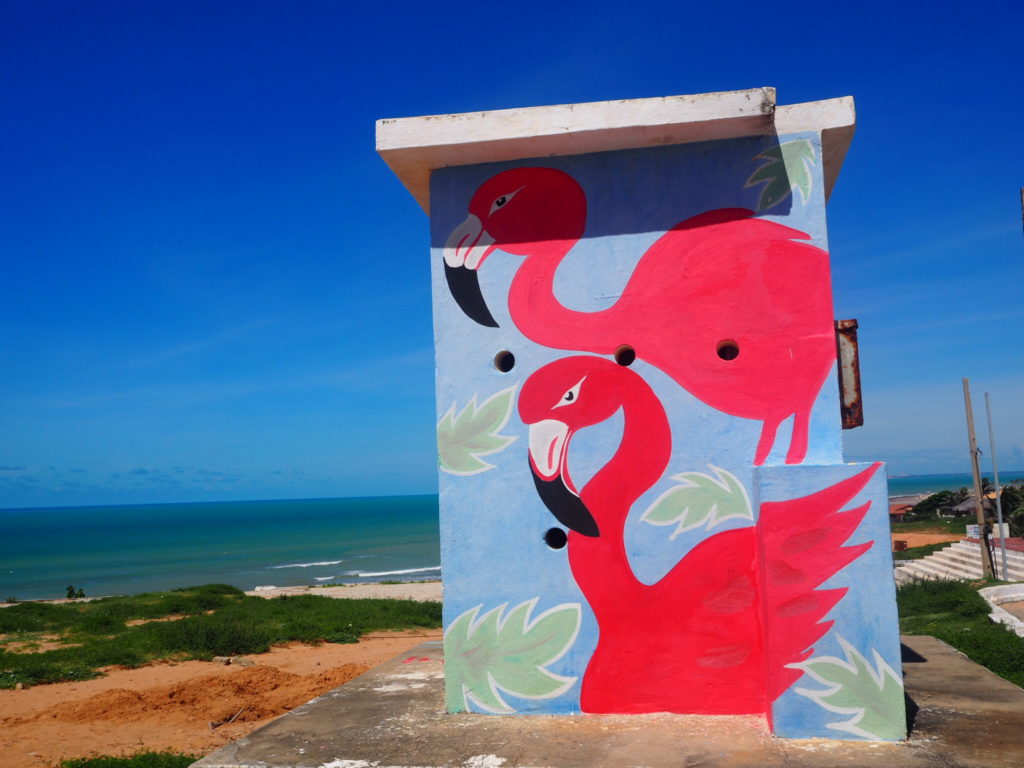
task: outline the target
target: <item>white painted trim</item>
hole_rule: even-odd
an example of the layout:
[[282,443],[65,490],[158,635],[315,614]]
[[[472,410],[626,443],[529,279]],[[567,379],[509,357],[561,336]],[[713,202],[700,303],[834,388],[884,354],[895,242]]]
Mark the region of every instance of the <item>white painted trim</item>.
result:
[[739,91],[536,107],[492,111],[379,120],[376,125],[377,151],[429,215],[429,175],[436,168],[696,142],[752,135],[814,131],[822,135],[826,195],[830,194],[853,133],[855,116],[852,97],[776,107],[774,88],[766,87]]

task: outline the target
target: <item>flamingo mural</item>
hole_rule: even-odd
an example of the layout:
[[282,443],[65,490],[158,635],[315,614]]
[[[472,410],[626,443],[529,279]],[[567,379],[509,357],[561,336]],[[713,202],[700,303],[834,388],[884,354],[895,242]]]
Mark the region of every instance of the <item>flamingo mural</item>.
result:
[[[603,358],[585,356],[560,359],[539,369],[524,383],[519,400],[519,416],[529,427],[529,464],[538,493],[552,514],[568,528],[568,557],[572,575],[597,618],[598,641],[583,678],[580,705],[584,712],[609,713],[669,712],[711,714],[769,714],[772,702],[803,674],[793,666],[809,658],[812,646],[832,625],[822,620],[847,591],[817,587],[862,554],[871,544],[843,546],[864,516],[870,504],[842,511],[876,472],[878,464],[823,490],[789,501],[761,503],[757,524],[713,534],[697,545],[655,584],[644,584],[633,573],[624,539],[625,520],[634,502],[663,476],[670,458],[672,437],[664,408],[648,384],[637,373]],[[575,432],[606,420],[622,409],[623,435],[617,451],[583,488],[577,491],[568,471],[568,456]]]
[[884,470],[878,465],[843,463],[837,393],[830,385],[836,354],[824,210],[830,161],[815,130],[761,135],[523,161],[472,154],[480,164],[434,166],[430,174],[441,550],[445,585],[444,644],[447,712],[541,714],[672,712],[764,716],[776,736],[901,739],[905,733],[894,588],[890,575]]
[[520,167],[497,173],[473,193],[467,218],[451,232],[444,249],[444,271],[451,294],[468,317],[485,326],[498,326],[480,291],[477,272],[495,250],[525,257],[508,290],[508,308],[515,326],[530,340],[551,348],[610,354],[627,344],[638,358],[658,367],[700,400],[725,413],[764,422],[754,454],[754,465],[762,465],[770,455],[780,423],[793,415],[793,429],[785,460],[788,465],[802,462],[807,454],[810,417],[814,402],[836,358],[827,252],[806,242],[808,234],[754,216],[752,211],[738,208],[715,209],[688,219],[671,228],[644,253],[616,304],[600,312],[579,312],[563,306],[554,295],[554,277],[561,262],[583,236],[587,222],[587,197],[570,174],[548,167]]

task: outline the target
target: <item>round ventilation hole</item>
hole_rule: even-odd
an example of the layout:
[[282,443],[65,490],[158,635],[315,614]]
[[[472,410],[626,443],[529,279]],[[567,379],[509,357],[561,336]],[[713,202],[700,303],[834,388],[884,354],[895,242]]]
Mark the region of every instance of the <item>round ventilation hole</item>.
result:
[[497,353],[493,360],[494,367],[499,371],[503,373],[508,373],[514,368],[515,362],[515,358],[514,354],[507,350],[502,350]]
[[634,349],[628,345],[619,346],[614,353],[614,361],[621,366],[629,366],[636,360],[636,354]]
[[732,340],[722,340],[717,346],[717,354],[722,360],[729,361],[736,359],[738,356],[740,351],[736,342]]
[[561,549],[565,547],[567,543],[567,536],[564,530],[560,528],[554,527],[546,531],[544,535],[544,540],[548,547],[552,549]]

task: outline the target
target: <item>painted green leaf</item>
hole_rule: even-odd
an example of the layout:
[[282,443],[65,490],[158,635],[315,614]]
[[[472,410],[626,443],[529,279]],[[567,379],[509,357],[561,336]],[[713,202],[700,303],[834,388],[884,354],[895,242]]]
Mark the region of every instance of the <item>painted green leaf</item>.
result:
[[800,687],[793,689],[799,694],[811,699],[827,710],[838,714],[851,715],[850,719],[840,722],[827,723],[828,728],[845,731],[865,738],[895,740],[904,738],[906,730],[904,693],[902,679],[881,657],[873,648],[874,666],[855,648],[842,637],[836,635],[845,655],[845,660],[830,656],[817,657],[791,666],[807,673],[816,681],[828,687],[815,690]]
[[813,182],[812,168],[818,163],[814,146],[809,140],[801,139],[782,143],[772,147],[758,155],[753,159],[767,161],[750,176],[745,185],[745,189],[764,183],[757,206],[759,211],[771,208],[788,198],[794,189],[798,189],[805,204],[810,198]]
[[545,669],[565,654],[575,641],[581,623],[581,609],[578,603],[558,605],[530,619],[539,597],[519,604],[506,613],[506,603],[477,618],[482,605],[468,610],[455,619],[445,631],[446,704],[449,712],[467,711],[471,704],[492,713],[509,713],[515,711],[502,697],[502,693],[530,699],[554,698],[569,689],[577,678],[558,675]]
[[708,531],[728,519],[743,518],[754,520],[751,505],[745,489],[734,475],[723,469],[709,465],[715,476],[694,472],[675,475],[671,478],[680,484],[663,493],[643,514],[641,520],[654,525],[678,525],[671,535],[671,539],[706,522]]
[[486,471],[495,467],[480,458],[500,451],[515,440],[516,436],[505,436],[498,434],[506,425],[511,415],[516,386],[495,393],[478,406],[475,394],[457,415],[455,402],[437,424],[438,457],[439,465],[443,471],[457,475],[471,475]]

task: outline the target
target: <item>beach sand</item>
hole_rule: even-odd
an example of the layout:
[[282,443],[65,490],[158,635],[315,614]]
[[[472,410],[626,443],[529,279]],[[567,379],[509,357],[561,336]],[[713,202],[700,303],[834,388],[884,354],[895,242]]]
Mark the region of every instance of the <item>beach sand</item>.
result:
[[[198,661],[157,663],[136,669],[115,668],[96,680],[35,686],[21,690],[0,690],[0,750],[5,768],[50,768],[63,759],[105,754],[126,755],[145,750],[168,750],[202,755],[246,735],[284,713],[324,693],[428,639],[441,639],[441,630],[416,630],[396,632],[377,632],[364,636],[358,644],[326,644],[311,646],[295,643],[273,648],[269,653],[248,656],[251,666]],[[404,599],[441,600],[441,582],[407,584],[298,588],[253,592],[264,597],[307,592],[342,598],[378,597]]]
[[909,548],[941,543],[951,543],[959,541],[965,538],[965,534],[933,533],[922,533],[913,532],[909,533],[894,533],[890,535],[893,542],[899,540],[907,542]]
[[301,586],[281,587],[263,586],[247,592],[245,594],[269,598],[290,595],[312,594],[336,598],[365,599],[381,598],[392,599],[410,599],[420,601],[442,601],[442,582],[436,581],[391,584],[369,583],[332,586]]

